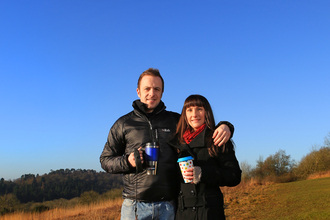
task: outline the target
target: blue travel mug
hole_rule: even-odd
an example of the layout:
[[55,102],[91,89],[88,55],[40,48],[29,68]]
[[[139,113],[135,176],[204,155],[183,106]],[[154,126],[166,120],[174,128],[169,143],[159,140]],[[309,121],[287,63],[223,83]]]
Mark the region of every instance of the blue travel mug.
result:
[[146,143],[145,150],[145,155],[147,174],[150,175],[156,175],[157,171],[157,164],[159,156],[159,145],[157,142],[154,142],[150,143]]

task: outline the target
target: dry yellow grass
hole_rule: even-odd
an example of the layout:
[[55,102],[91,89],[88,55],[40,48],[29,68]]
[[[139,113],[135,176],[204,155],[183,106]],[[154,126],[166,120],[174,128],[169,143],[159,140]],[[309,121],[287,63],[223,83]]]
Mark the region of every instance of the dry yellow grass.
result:
[[[39,213],[26,213],[22,212],[0,216],[0,220],[120,220],[120,210],[123,199],[115,199],[117,200],[105,201],[100,203],[89,205],[83,205],[72,208],[59,208]],[[224,195],[225,209],[226,216],[228,220],[239,219],[246,219],[245,216],[249,216],[249,212],[252,206],[265,201],[265,196],[263,192],[271,183],[260,183],[253,179],[234,187],[222,187],[221,189]]]
[[[275,201],[278,197],[277,193],[274,193],[274,189],[279,186],[282,186],[282,184],[277,184],[269,182],[259,182],[253,179],[242,183],[235,187],[222,187],[221,189],[224,195],[225,211],[226,216],[227,220],[233,220],[256,219],[264,219],[259,216],[261,207],[265,207],[265,205],[270,203],[270,201]],[[330,177],[330,171],[311,175],[308,179],[318,179],[323,178]],[[276,205],[278,206],[284,205],[280,203]]]
[[321,172],[314,174],[310,175],[307,179],[316,179],[321,178],[330,177],[330,170],[328,171]]
[[226,219],[229,220],[236,220],[251,219],[255,219],[251,215],[251,210],[253,210],[256,206],[265,202],[269,199],[266,193],[269,187],[274,183],[266,182],[261,183],[253,179],[247,182],[243,182],[235,187],[222,187],[221,189],[224,195],[224,203]]
[[66,208],[60,208],[54,209],[40,213],[29,213],[19,212],[2,216],[0,216],[0,220],[120,220],[120,209],[123,199],[116,199],[114,200],[104,201],[96,204],[88,205],[83,205],[72,208],[64,209]]
[[[269,194],[274,184],[270,182],[261,182],[254,179],[242,183],[235,187],[220,187],[224,195],[225,211],[228,220],[258,219],[258,217],[254,210],[260,209],[260,205],[266,204],[274,198],[276,194]],[[121,205],[123,200],[119,197],[118,199],[106,201],[90,205],[82,205],[71,208],[60,208],[54,209],[40,213],[27,213],[21,212],[0,216],[0,220],[120,220],[120,213]],[[330,177],[330,171],[312,175],[307,179],[312,179]]]

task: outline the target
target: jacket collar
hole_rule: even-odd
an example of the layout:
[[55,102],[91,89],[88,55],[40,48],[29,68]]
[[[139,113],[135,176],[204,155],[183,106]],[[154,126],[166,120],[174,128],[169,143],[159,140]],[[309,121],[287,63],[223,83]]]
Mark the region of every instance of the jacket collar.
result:
[[166,107],[162,101],[160,101],[160,102],[157,107],[156,107],[152,113],[147,113],[146,111],[147,107],[146,104],[143,103],[138,99],[134,101],[132,105],[134,109],[134,110],[138,111],[138,112],[143,114],[149,118],[150,117],[161,112],[161,111],[165,110]]
[[198,135],[188,144],[180,144],[179,140],[177,136],[177,135],[169,140],[168,143],[172,146],[181,150],[187,150],[187,146],[189,148],[196,148],[205,147],[205,136],[211,132],[211,130],[207,127]]
[[205,129],[198,135],[188,144],[191,148],[204,147],[205,145],[205,138],[207,127],[205,127]]

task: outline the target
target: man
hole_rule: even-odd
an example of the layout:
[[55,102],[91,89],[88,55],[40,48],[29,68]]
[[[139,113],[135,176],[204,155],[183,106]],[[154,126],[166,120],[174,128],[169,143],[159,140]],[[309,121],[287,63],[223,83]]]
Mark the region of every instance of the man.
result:
[[[121,219],[174,219],[175,211],[175,204],[178,194],[176,174],[176,153],[167,143],[168,138],[175,132],[180,115],[174,112],[166,111],[164,103],[161,100],[164,89],[164,82],[158,70],[150,68],[140,75],[138,82],[137,94],[140,99],[133,102],[133,111],[119,118],[114,124],[110,130],[106,144],[100,158],[101,165],[104,170],[110,173],[117,174],[123,174],[123,181],[124,185],[123,194],[124,201],[122,205],[121,215]],[[146,170],[141,170],[140,165],[144,162],[141,147],[144,147],[147,142],[152,142],[156,137],[159,144],[159,156],[156,175],[148,175]],[[230,138],[234,130],[233,126],[227,122],[223,122],[214,133],[214,144],[220,146],[227,142]],[[140,157],[141,162],[137,163]]]

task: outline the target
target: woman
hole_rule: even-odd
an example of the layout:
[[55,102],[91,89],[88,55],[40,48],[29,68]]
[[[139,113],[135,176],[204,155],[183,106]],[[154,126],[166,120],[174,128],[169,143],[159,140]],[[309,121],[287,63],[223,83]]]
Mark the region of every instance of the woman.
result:
[[231,140],[227,142],[225,146],[219,147],[214,146],[212,139],[212,134],[215,129],[215,125],[213,113],[209,103],[206,98],[200,95],[191,95],[185,100],[180,119],[178,123],[175,135],[168,143],[178,151],[178,158],[189,156],[194,158],[193,162],[194,168],[188,169],[184,177],[194,181],[191,183],[185,183],[178,166],[178,175],[180,175],[181,181],[180,191],[178,199],[178,207],[176,215],[176,219],[225,219],[223,204],[223,196],[219,186],[235,186],[239,184],[241,180],[241,171],[235,155],[234,148]]

